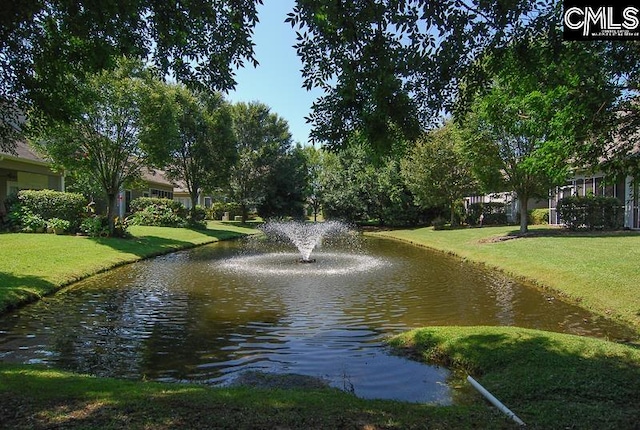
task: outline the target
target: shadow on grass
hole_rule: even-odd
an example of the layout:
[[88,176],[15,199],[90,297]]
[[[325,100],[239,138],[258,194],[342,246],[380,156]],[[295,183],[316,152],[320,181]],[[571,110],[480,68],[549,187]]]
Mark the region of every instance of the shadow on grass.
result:
[[526,233],[522,233],[518,230],[510,231],[504,236],[516,238],[534,238],[539,237],[562,238],[594,238],[617,237],[640,237],[640,232],[629,230],[596,230],[588,231],[561,229],[540,229],[530,230]]
[[37,300],[43,296],[51,293],[58,289],[58,286],[48,281],[36,276],[22,276],[9,273],[0,272],[0,314],[14,309],[20,306]]
[[161,384],[93,378],[26,366],[0,365],[0,420],[5,428],[152,428],[157,429],[180,428],[192,429],[213,428],[225,429],[282,428],[298,429],[345,428],[363,429],[386,428],[423,428],[426,421],[435,428],[512,428],[505,419],[497,418],[483,407],[440,408],[427,405],[382,401],[366,401],[335,389],[283,390],[279,389],[269,390],[250,388],[211,388],[200,386],[176,384]]
[[567,428],[606,429],[637,428],[640,411],[640,350],[636,347],[598,341],[593,339],[553,334],[547,336],[534,331],[505,329],[503,334],[496,329],[491,333],[472,333],[473,328],[461,336],[459,332],[452,336],[446,332],[432,332],[428,330],[418,330],[413,338],[417,347],[415,351],[423,360],[436,362],[478,377],[481,383],[529,425],[535,428]]

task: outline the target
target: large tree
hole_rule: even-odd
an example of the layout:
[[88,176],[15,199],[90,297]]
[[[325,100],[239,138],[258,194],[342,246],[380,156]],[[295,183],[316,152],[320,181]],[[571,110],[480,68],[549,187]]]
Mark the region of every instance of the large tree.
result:
[[241,206],[243,223],[247,218],[249,209],[253,207],[257,208],[264,202],[268,194],[268,189],[279,159],[287,154],[291,146],[291,136],[287,122],[276,114],[271,112],[269,107],[263,103],[255,102],[247,103],[241,102],[233,105],[234,129],[237,141],[236,145],[237,159],[231,170],[229,180],[229,191],[232,199]]
[[449,208],[451,225],[455,220],[455,205],[460,199],[471,194],[476,190],[477,184],[467,157],[463,154],[463,142],[461,133],[453,122],[449,121],[440,128],[432,131],[418,141],[401,161],[401,172],[406,184],[413,194],[417,204],[424,208],[444,206]]
[[[498,57],[516,44],[533,39],[543,40],[549,45],[557,47],[564,45],[579,55],[587,45],[593,52],[593,57],[603,59],[599,66],[610,76],[610,86],[622,86],[632,93],[638,91],[638,73],[640,69],[640,48],[637,42],[588,42],[564,43],[562,39],[563,2],[559,0],[435,1],[427,0],[369,0],[335,1],[297,0],[296,6],[287,19],[297,32],[296,48],[303,65],[304,84],[308,88],[319,87],[326,93],[313,104],[309,120],[313,125],[312,138],[330,147],[341,147],[349,142],[349,136],[355,133],[363,135],[381,152],[385,152],[400,136],[415,137],[420,127],[431,128],[444,111],[461,113],[467,110],[475,92],[489,84],[495,72],[501,68],[500,62],[486,62],[488,54]],[[587,78],[582,84],[583,93],[591,92],[590,82]],[[582,147],[585,156],[593,155],[592,148]]]
[[107,215],[111,233],[114,233],[114,222],[117,215],[117,196],[123,188],[140,178],[141,170],[149,164],[152,158],[163,150],[167,142],[159,138],[158,134],[148,133],[149,128],[145,123],[145,117],[159,122],[163,117],[158,111],[160,106],[152,91],[155,77],[138,62],[122,59],[117,69],[97,73],[86,80],[78,88],[79,92],[74,100],[78,114],[72,120],[49,122],[37,142],[51,157],[57,165],[95,182],[101,189],[107,201]]
[[0,148],[10,147],[25,113],[31,105],[57,120],[69,119],[68,94],[73,93],[77,84],[85,75],[113,67],[120,56],[138,57],[153,63],[162,73],[190,86],[203,87],[211,91],[234,88],[234,70],[246,61],[256,64],[251,37],[257,18],[256,6],[262,0],[188,0],[177,2],[146,0],[105,0],[99,1],[39,0],[3,1],[0,17]]
[[164,167],[170,180],[183,183],[190,195],[192,218],[194,219],[199,193],[225,185],[231,167],[235,159],[235,138],[230,104],[226,103],[221,94],[190,90],[183,85],[158,85],[166,92],[164,97],[165,103],[161,109],[170,109],[171,122],[170,126],[164,121],[152,121],[150,127],[154,129],[158,140],[169,140],[166,147]]
[[487,191],[516,191],[520,209],[520,232],[527,232],[527,201],[533,197],[546,197],[550,187],[563,183],[569,170],[571,161],[579,160],[586,154],[599,152],[599,146],[590,144],[611,121],[613,102],[619,95],[619,89],[610,85],[611,78],[603,64],[606,60],[593,54],[594,46],[576,46],[572,44],[550,44],[545,40],[534,39],[514,44],[500,56],[489,55],[486,62],[500,62],[488,91],[476,92],[472,112],[464,120],[468,132],[466,147],[473,163],[475,172]]
[[314,126],[312,138],[333,147],[343,146],[353,133],[361,134],[382,152],[401,136],[413,138],[418,135],[420,123],[427,124],[452,103],[462,78],[477,70],[476,57],[487,50],[499,49],[515,38],[545,30],[560,20],[560,2],[553,0],[531,1],[527,0],[472,1],[388,0],[323,1],[297,0],[294,10],[287,19],[297,31],[297,51],[303,63],[304,84],[307,88],[321,87],[326,93],[313,104],[310,119]]

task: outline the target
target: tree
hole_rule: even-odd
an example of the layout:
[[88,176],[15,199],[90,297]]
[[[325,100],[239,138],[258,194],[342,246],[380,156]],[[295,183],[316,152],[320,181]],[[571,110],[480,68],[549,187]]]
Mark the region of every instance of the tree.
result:
[[395,156],[378,157],[362,137],[360,141],[352,142],[344,149],[336,153],[326,153],[323,162],[321,178],[323,192],[322,197],[322,205],[325,217],[345,219],[349,221],[363,221],[378,220],[379,225],[414,223],[418,215],[413,204],[413,197],[405,186],[400,174],[399,162]]
[[582,48],[566,45],[549,45],[545,40],[530,40],[515,44],[501,56],[487,58],[488,62],[499,61],[501,66],[487,92],[476,94],[472,112],[465,119],[468,132],[465,145],[473,164],[474,171],[487,191],[511,190],[516,192],[520,209],[520,232],[527,232],[527,202],[530,197],[546,197],[550,188],[565,181],[571,159],[577,160],[582,155],[591,151],[588,141],[610,122],[610,109],[618,94],[618,89],[611,87],[607,69],[601,65],[604,59],[592,56],[591,47]]
[[245,59],[256,66],[251,39],[253,28],[258,20],[256,6],[262,0],[188,0],[177,2],[168,2],[148,0],[104,0],[99,2],[23,0],[19,2],[3,2],[3,11],[0,15],[0,148],[10,147],[22,121],[22,116],[30,106],[37,108],[56,121],[70,119],[67,95],[75,92],[80,79],[102,70],[113,68],[122,55],[149,60],[164,75],[191,86],[212,91],[234,88],[234,69],[243,65]]
[[345,145],[351,135],[359,133],[381,153],[400,138],[412,139],[418,136],[420,123],[429,124],[445,109],[451,107],[463,76],[473,76],[479,85],[484,82],[476,61],[479,54],[506,46],[511,40],[555,28],[560,21],[561,5],[557,0],[530,1],[516,0],[485,2],[410,0],[391,0],[319,1],[299,0],[287,20],[297,31],[297,52],[303,63],[304,84],[307,88],[321,87],[326,93],[313,104],[309,119],[313,124],[312,138],[335,148]]
[[322,184],[321,177],[323,162],[323,158],[324,154],[321,149],[318,149],[313,146],[307,146],[302,148],[301,152],[305,159],[305,165],[307,169],[306,175],[307,175],[305,195],[308,203],[312,209],[314,218],[314,222],[317,222],[317,218],[320,213],[322,198],[323,198],[324,188]]
[[162,139],[161,134],[174,135],[166,149],[164,166],[169,179],[183,182],[190,196],[192,220],[194,219],[199,195],[205,189],[212,189],[225,184],[231,167],[235,159],[235,138],[233,131],[231,109],[219,93],[194,92],[181,85],[164,85],[164,91],[167,91],[167,104],[172,111],[172,125],[169,129],[164,121],[151,121],[151,127],[156,127],[157,138]]
[[407,186],[411,191],[418,205],[424,208],[443,206],[450,208],[450,221],[453,226],[455,219],[455,206],[457,201],[473,192],[476,187],[476,181],[473,175],[470,164],[462,151],[462,137],[457,127],[453,122],[449,121],[444,126],[429,133],[414,146],[401,161],[401,168],[402,176]]
[[141,169],[149,164],[153,154],[158,152],[166,142],[153,135],[146,135],[144,120],[145,112],[158,108],[152,102],[150,95],[151,82],[154,78],[148,70],[144,70],[138,62],[127,60],[121,60],[117,69],[109,71],[104,71],[90,77],[79,87],[79,94],[74,101],[80,114],[71,121],[61,121],[50,123],[38,140],[38,144],[49,154],[56,164],[65,169],[72,170],[85,178],[90,178],[99,185],[107,200],[107,215],[111,234],[113,234],[117,212],[117,196],[123,187],[132,183],[140,177]]
[[265,196],[258,208],[258,213],[262,218],[279,217],[285,217],[290,216],[297,219],[304,219],[304,207],[306,200],[306,194],[308,175],[306,161],[300,145],[297,145],[275,159],[270,176],[270,178],[267,182]]
[[291,145],[291,135],[289,131],[287,122],[276,114],[270,112],[270,107],[258,102],[238,103],[232,107],[237,146],[237,160],[231,169],[229,180],[229,189],[232,199],[241,206],[243,223],[247,218],[249,208],[257,207],[266,200],[269,183],[273,178],[273,173],[278,159],[286,154]]

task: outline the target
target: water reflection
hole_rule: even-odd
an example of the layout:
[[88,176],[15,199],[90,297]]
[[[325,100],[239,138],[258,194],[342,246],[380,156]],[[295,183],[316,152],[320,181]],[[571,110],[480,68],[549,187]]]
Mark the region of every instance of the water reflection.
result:
[[[447,370],[423,365],[388,354],[384,346],[384,337],[410,328],[440,325],[512,325],[615,339],[630,336],[630,331],[558,300],[547,300],[544,294],[526,285],[447,256],[392,241],[371,238],[362,245],[363,255],[377,262],[363,270],[318,271],[325,265],[335,265],[340,251],[323,249],[314,255],[318,265],[292,265],[284,259],[285,270],[266,271],[261,269],[239,243],[223,243],[165,256],[121,268],[94,277],[1,319],[0,359],[9,362],[45,363],[90,374],[169,381],[197,381],[216,384],[231,384],[243,371],[256,370],[278,373],[296,373],[324,379],[332,385],[368,398],[378,397],[412,401],[449,403],[453,397],[446,385]],[[250,266],[241,271],[229,264],[240,259]]]

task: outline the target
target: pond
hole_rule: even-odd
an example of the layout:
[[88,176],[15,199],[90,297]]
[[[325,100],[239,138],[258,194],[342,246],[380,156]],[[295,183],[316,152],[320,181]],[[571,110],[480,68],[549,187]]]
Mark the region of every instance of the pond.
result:
[[443,254],[383,238],[360,238],[357,252],[324,247],[314,253],[314,264],[299,264],[292,253],[263,253],[241,241],[219,243],[135,263],[87,279],[0,319],[0,360],[5,362],[38,363],[100,376],[220,385],[231,384],[248,371],[311,376],[362,397],[448,404],[456,400],[456,392],[448,386],[449,370],[435,366],[428,366],[392,354],[383,344],[386,337],[415,327],[447,325],[494,325],[515,326],[614,339],[630,337],[629,330],[523,283]]

